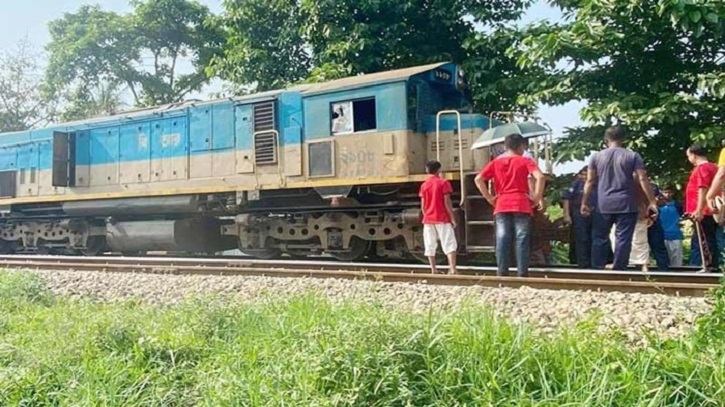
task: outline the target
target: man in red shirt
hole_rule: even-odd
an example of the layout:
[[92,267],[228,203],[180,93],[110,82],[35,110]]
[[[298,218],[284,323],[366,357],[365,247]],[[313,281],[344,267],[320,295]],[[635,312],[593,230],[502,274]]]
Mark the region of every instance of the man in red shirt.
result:
[[436,253],[438,245],[440,239],[442,248],[448,259],[451,274],[456,274],[456,259],[457,243],[454,229],[456,225],[451,199],[452,187],[450,183],[439,176],[441,163],[437,161],[428,161],[426,165],[427,178],[421,186],[419,192],[423,217],[423,229],[425,252],[430,264],[432,273],[437,273],[436,262]]
[[[484,197],[494,208],[494,214],[496,226],[496,256],[499,276],[504,276],[508,274],[510,259],[510,242],[515,236],[515,249],[518,275],[525,278],[528,274],[531,231],[531,222],[534,205],[543,209],[543,195],[545,180],[544,176],[532,159],[523,156],[525,145],[525,139],[519,134],[512,134],[505,137],[504,144],[506,153],[493,160],[477,175],[475,182]],[[536,182],[533,194],[531,196],[528,180],[531,174]],[[493,180],[493,185],[496,196],[492,195],[487,186],[488,180]]]
[[701,145],[696,143],[689,147],[686,153],[689,162],[695,166],[689,177],[685,192],[685,213],[696,222],[700,222],[704,236],[701,236],[706,242],[712,257],[710,264],[702,264],[702,254],[697,233],[693,233],[691,244],[691,265],[696,266],[703,265],[705,269],[711,270],[719,266],[719,251],[717,245],[717,224],[713,217],[712,210],[707,206],[706,196],[718,170],[716,165],[708,161],[705,150]]

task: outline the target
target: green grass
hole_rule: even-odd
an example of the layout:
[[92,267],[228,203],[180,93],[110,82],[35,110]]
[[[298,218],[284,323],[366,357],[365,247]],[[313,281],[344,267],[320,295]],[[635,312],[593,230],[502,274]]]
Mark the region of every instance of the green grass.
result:
[[163,307],[129,303],[118,305],[76,302],[50,296],[36,279],[21,275],[0,273],[0,404],[6,406],[196,406],[552,406],[571,405],[604,406],[724,405],[725,401],[725,294],[719,293],[713,315],[700,321],[698,333],[682,341],[657,341],[648,349],[632,349],[616,332],[603,336],[595,334],[594,321],[587,321],[574,330],[544,340],[528,330],[494,318],[485,309],[465,308],[450,314],[417,315],[393,312],[374,304],[333,305],[312,295],[286,301],[236,306],[214,298],[179,306]]

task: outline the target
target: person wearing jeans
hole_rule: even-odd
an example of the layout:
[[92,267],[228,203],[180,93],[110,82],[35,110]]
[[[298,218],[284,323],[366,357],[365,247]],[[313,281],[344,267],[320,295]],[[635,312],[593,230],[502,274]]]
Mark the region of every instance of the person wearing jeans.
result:
[[507,275],[510,267],[510,250],[512,237],[515,243],[515,253],[518,276],[523,277],[528,275],[530,255],[531,215],[522,213],[501,213],[495,215],[496,235],[496,254],[498,270],[497,274],[501,276]]
[[[638,205],[636,189],[638,186],[646,196],[647,210],[652,220],[656,219],[658,208],[650,182],[640,155],[624,147],[625,137],[624,129],[618,125],[607,129],[605,133],[606,149],[593,154],[590,160],[580,212],[585,216],[593,216],[592,249],[591,261],[593,269],[602,269],[606,268],[609,246],[609,236],[612,226],[616,225],[613,266],[614,270],[627,270],[632,246],[632,241],[638,217]],[[597,196],[597,211],[592,214],[592,207],[588,204],[596,186]]]
[[[586,181],[588,168],[586,166],[581,169],[576,178],[562,195],[562,201],[564,212],[564,223],[572,225],[573,233],[573,242],[569,244],[574,245],[575,257],[575,263],[581,268],[591,268],[591,254],[592,216],[586,217],[581,215],[580,210],[584,187]],[[590,199],[590,206],[595,207],[597,198],[593,195]]]
[[[482,195],[494,208],[494,215],[496,227],[496,252],[498,275],[503,276],[508,275],[510,262],[510,253],[511,241],[514,240],[518,275],[523,278],[528,275],[529,258],[531,234],[531,222],[534,205],[543,208],[543,193],[545,180],[535,161],[523,156],[525,148],[525,139],[519,134],[509,134],[504,141],[505,153],[488,163],[476,177],[475,182]],[[535,186],[532,197],[528,181],[531,174],[535,180]],[[493,181],[494,196],[488,186],[488,181]]]

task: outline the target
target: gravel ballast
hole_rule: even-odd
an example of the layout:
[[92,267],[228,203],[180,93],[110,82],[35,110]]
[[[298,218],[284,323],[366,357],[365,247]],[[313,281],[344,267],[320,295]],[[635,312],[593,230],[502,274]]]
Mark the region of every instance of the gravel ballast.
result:
[[72,271],[51,271],[33,270],[28,272],[40,276],[54,294],[75,298],[91,299],[106,302],[119,302],[133,299],[152,304],[170,305],[193,298],[221,294],[233,301],[247,302],[294,297],[312,292],[324,296],[333,302],[356,301],[376,303],[412,312],[427,312],[431,307],[446,311],[462,305],[486,306],[496,314],[515,322],[526,322],[546,334],[597,315],[601,329],[618,328],[631,340],[639,341],[647,331],[666,337],[679,337],[689,332],[698,316],[708,312],[711,308],[704,298],[678,297],[662,295],[612,292],[608,293],[558,290],[542,290],[527,288],[497,288],[442,286],[329,279],[182,275]]

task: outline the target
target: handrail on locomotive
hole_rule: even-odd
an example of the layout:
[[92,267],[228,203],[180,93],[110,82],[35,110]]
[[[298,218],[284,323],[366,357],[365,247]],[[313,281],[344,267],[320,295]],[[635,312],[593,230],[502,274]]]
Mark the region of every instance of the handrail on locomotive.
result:
[[[440,161],[440,120],[443,115],[456,115],[457,125],[457,131],[453,133],[458,137],[459,157],[463,157],[462,121],[460,112],[457,110],[444,110],[438,112],[436,116],[436,157],[437,161]],[[464,176],[464,167],[460,161],[459,163],[459,168],[461,188],[460,192],[461,196],[461,203],[465,199]]]

